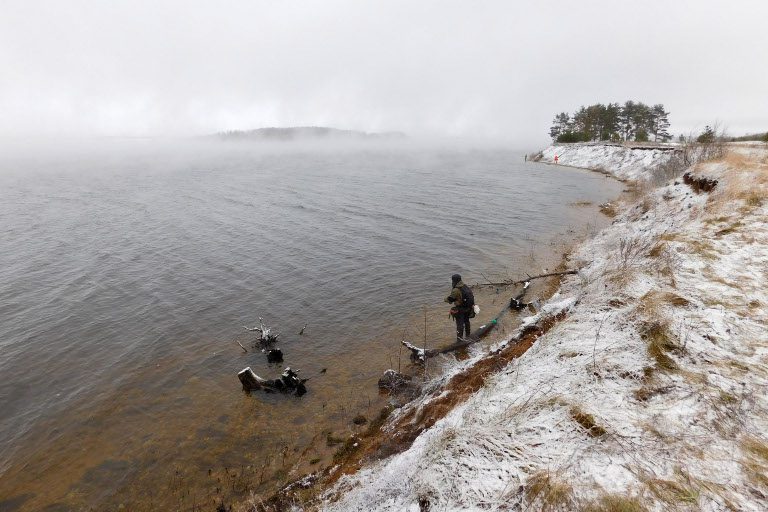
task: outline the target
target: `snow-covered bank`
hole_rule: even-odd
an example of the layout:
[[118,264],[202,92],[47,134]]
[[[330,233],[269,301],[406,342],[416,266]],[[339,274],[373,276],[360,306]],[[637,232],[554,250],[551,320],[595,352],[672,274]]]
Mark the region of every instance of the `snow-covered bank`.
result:
[[542,155],[539,161],[547,163],[555,163],[554,156],[558,157],[558,164],[604,171],[618,178],[628,180],[637,180],[650,174],[653,169],[666,163],[674,154],[677,149],[675,146],[659,147],[627,146],[613,144],[591,143],[575,143],[571,144],[553,144],[542,151]]
[[679,180],[657,188],[627,207],[609,228],[581,246],[572,254],[570,264],[582,268],[581,272],[564,280],[550,307],[567,305],[568,316],[543,335],[527,352],[485,382],[482,388],[420,435],[409,449],[346,477],[326,495],[325,510],[658,510],[681,509],[724,510],[765,510],[768,494],[768,224],[768,151],[761,148],[735,148],[721,160],[696,165],[692,172],[720,181],[713,192],[697,194]]

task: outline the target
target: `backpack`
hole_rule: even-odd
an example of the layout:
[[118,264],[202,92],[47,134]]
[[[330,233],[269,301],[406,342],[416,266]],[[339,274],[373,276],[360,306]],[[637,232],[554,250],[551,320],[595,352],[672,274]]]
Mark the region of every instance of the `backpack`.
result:
[[469,318],[475,318],[475,313],[474,309],[475,301],[473,293],[470,288],[466,284],[460,288],[460,290],[462,297],[462,304],[461,308],[468,314]]

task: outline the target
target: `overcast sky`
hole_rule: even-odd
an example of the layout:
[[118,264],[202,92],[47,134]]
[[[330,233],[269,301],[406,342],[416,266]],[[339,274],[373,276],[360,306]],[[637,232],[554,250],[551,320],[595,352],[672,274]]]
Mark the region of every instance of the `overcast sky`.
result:
[[406,0],[238,1],[0,0],[0,135],[182,135],[267,126],[322,125],[370,131],[400,130],[410,134],[489,137],[520,146],[545,142],[553,114],[593,103],[633,100],[665,104],[671,113],[672,132],[687,132],[719,119],[733,134],[768,130],[768,0],[624,1],[428,1]]

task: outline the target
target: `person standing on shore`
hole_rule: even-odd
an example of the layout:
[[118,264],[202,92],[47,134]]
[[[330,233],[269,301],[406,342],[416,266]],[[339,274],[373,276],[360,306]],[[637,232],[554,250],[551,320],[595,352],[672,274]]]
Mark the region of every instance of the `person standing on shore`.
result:
[[558,155],[554,155],[554,163],[557,164],[558,164],[558,159],[559,161]]
[[455,274],[451,276],[452,282],[452,289],[450,294],[444,301],[454,304],[449,313],[454,319],[456,323],[457,339],[458,342],[469,338],[471,332],[470,319],[473,315],[474,311],[474,297],[470,288],[464,284],[459,274]]

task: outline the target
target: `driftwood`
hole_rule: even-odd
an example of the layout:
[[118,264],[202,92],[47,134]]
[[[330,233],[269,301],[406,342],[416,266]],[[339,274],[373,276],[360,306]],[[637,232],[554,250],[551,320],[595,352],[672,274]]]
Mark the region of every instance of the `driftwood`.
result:
[[567,270],[565,271],[548,273],[534,276],[529,276],[526,278],[521,280],[515,281],[490,282],[484,283],[475,283],[472,287],[493,286],[508,286],[519,285],[524,284],[532,280],[537,279],[555,276],[578,274],[578,269],[574,270]]
[[418,347],[405,340],[401,341],[402,345],[411,352],[410,358],[414,361],[422,363],[428,358],[460,349],[465,347],[478,341],[490,332],[498,323],[498,316],[487,323],[482,325],[473,332],[467,337],[463,338],[455,343],[441,348],[429,349],[425,350],[424,348]]
[[280,334],[272,332],[272,329],[268,327],[264,324],[263,319],[259,317],[260,326],[256,327],[250,328],[244,325],[243,328],[247,331],[254,332],[258,332],[260,336],[258,341],[265,345],[269,345],[274,343],[278,341]]
[[292,393],[300,396],[306,393],[305,382],[309,379],[298,379],[298,370],[293,370],[288,366],[278,379],[265,379],[254,373],[249,366],[238,373],[238,378],[243,386],[243,390],[247,392],[262,390],[266,392],[273,392]]

